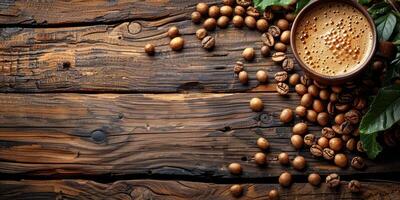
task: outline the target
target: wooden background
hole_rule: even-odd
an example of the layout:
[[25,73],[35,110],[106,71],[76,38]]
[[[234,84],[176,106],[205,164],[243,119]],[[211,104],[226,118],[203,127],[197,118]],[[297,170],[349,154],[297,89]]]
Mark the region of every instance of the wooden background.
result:
[[[243,199],[266,199],[267,192],[274,187],[280,190],[282,199],[400,199],[400,162],[395,155],[373,161],[367,160],[367,170],[359,171],[350,168],[340,169],[325,161],[312,158],[307,150],[295,151],[290,145],[289,139],[293,123],[283,125],[278,118],[280,111],[287,107],[294,108],[298,103],[299,97],[293,91],[285,98],[276,94],[273,73],[282,70],[268,58],[262,58],[259,53],[261,45],[260,32],[243,29],[230,28],[214,32],[217,42],[215,50],[210,52],[203,50],[200,43],[195,37],[195,32],[199,26],[190,22],[190,15],[198,1],[190,0],[129,1],[119,0],[63,1],[59,0],[43,1],[21,1],[7,0],[0,3],[0,106],[0,199],[233,199],[228,190],[232,183],[243,183],[245,188]],[[307,184],[306,176],[312,172],[317,172],[324,176],[335,171],[346,181],[356,178],[362,181],[363,189],[361,194],[350,194],[345,181],[338,190],[332,190],[323,185],[317,188]],[[247,85],[240,84],[233,74],[233,66],[245,47],[253,47],[257,50],[256,61],[245,64],[252,81]],[[306,157],[309,166],[302,172],[295,171],[290,167],[280,166],[277,162],[277,155],[284,151],[293,157],[299,154]],[[272,143],[268,155],[269,166],[260,168],[253,163],[252,156],[259,151],[255,144],[256,139],[261,136],[265,137]],[[166,31],[173,25],[178,26],[186,43],[182,52],[171,52]],[[294,174],[296,183],[291,188],[280,188],[276,181],[279,174],[286,170]],[[252,97],[261,97],[265,103],[265,110],[259,113],[251,112],[247,104]],[[265,69],[270,74],[270,84],[260,86],[254,79],[255,71]],[[242,176],[231,176],[227,170],[227,165],[232,162],[240,162],[245,170]],[[146,43],[156,43],[157,54],[150,58],[142,50]],[[320,128],[311,124],[310,131],[318,135]],[[219,4],[219,1],[205,1],[211,4]]]

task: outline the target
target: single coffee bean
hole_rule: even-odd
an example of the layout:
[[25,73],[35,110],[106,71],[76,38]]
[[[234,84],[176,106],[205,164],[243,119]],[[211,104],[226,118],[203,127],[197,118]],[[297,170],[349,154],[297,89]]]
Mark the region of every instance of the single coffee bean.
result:
[[194,12],[192,12],[191,16],[192,22],[197,24],[201,22],[201,16],[200,12],[196,11]]
[[310,85],[309,87],[308,85],[308,93],[309,93],[314,97],[318,97],[319,95],[319,89],[318,87],[314,85]]
[[300,171],[301,170],[303,170],[306,166],[306,161],[304,157],[302,156],[296,156],[292,162],[293,168]]
[[353,193],[359,193],[361,190],[361,183],[359,181],[355,180],[351,180],[348,185],[348,189]]
[[354,138],[350,138],[346,143],[346,148],[350,151],[354,151],[356,149],[357,143],[357,142]]
[[320,89],[319,95],[320,99],[325,101],[329,99],[330,94],[329,94],[328,90],[324,89],[322,89],[321,91]]
[[365,149],[361,140],[357,142],[357,151],[362,153],[365,152]]
[[299,83],[300,79],[300,75],[296,73],[292,74],[289,78],[289,84],[293,86],[297,85]]
[[345,121],[344,115],[345,114],[341,113],[337,115],[336,115],[334,120],[336,124],[340,125],[341,124]]
[[332,149],[326,148],[324,148],[323,151],[323,157],[327,160],[333,160],[335,155],[335,153]]
[[347,166],[348,162],[347,156],[345,154],[339,153],[340,154],[336,154],[334,160],[335,165],[339,167],[344,168]]
[[155,46],[152,44],[146,44],[144,48],[145,52],[149,55],[154,55],[155,51]]
[[274,47],[275,51],[280,52],[286,52],[286,48],[287,49],[285,44],[280,42],[276,42],[278,43],[275,43]]
[[385,68],[385,66],[383,62],[379,60],[377,60],[373,62],[372,66],[371,66],[373,71],[380,72]]
[[269,144],[268,140],[262,137],[260,137],[257,141],[257,145],[260,149],[265,151],[266,150],[268,149],[270,145]]
[[245,60],[249,61],[253,60],[255,56],[255,52],[253,48],[245,48],[243,52],[242,51],[242,56]]
[[358,127],[356,128],[355,128],[351,135],[355,137],[358,137],[360,135],[360,131]]
[[279,29],[283,31],[285,31],[289,29],[289,22],[285,19],[279,19],[276,24]]
[[268,57],[269,56],[271,51],[269,47],[265,45],[262,46],[260,52],[261,50],[261,55],[265,57]]
[[307,110],[306,117],[309,122],[316,122],[317,120],[317,113],[313,110]]
[[268,76],[267,72],[263,70],[259,70],[258,72],[257,70],[256,76],[256,80],[257,78],[258,82],[262,83],[266,83],[268,80]]
[[342,135],[341,138],[343,142],[348,143],[346,142],[352,138],[352,136],[350,135]]
[[170,42],[170,46],[172,50],[177,51],[181,50],[182,49],[184,45],[184,41],[182,37],[177,37],[173,38]]
[[277,72],[274,76],[275,80],[278,82],[284,82],[286,81],[288,76],[287,72],[283,71],[279,71],[281,72]]
[[241,6],[246,7],[250,6],[252,4],[252,0],[236,0],[236,3]]
[[319,113],[318,113],[317,117],[317,121],[320,126],[326,126],[329,122],[329,114],[326,112],[321,112]]
[[351,161],[351,165],[354,169],[358,169],[359,170],[364,169],[366,165],[363,158],[358,156],[354,157],[353,158]]
[[323,149],[329,147],[329,141],[328,139],[324,137],[320,137],[317,141],[317,144],[323,148]]
[[299,135],[292,135],[291,138],[291,142],[292,146],[296,149],[301,149],[303,145],[303,141],[304,142],[302,137]]
[[205,36],[207,37],[203,38],[202,42],[200,43],[202,43],[202,47],[205,49],[210,50],[214,48],[215,44],[215,38],[211,36]]
[[353,102],[354,98],[352,94],[350,93],[340,93],[338,96],[338,102],[344,104],[348,104]]
[[246,71],[242,71],[240,72],[239,72],[238,76],[239,82],[243,84],[247,84],[248,82],[248,73]]
[[279,37],[281,33],[281,29],[280,31],[279,27],[272,25],[268,28],[268,32],[274,37]]
[[[287,58],[283,61],[282,66],[283,70],[288,71],[286,72],[290,72],[293,71],[294,67],[294,62],[292,58]],[[277,44],[279,44],[278,42]]]
[[315,173],[311,173],[308,177],[308,181],[311,185],[316,186],[318,186],[320,184],[321,180],[321,178],[319,174]]
[[249,29],[255,29],[256,27],[256,21],[254,17],[250,16],[246,16],[244,20],[244,21],[246,25]]
[[334,131],[336,133],[340,135],[344,134],[343,133],[341,129],[340,130],[340,125],[336,124],[332,126],[332,128]]
[[329,175],[326,178],[326,184],[329,186],[327,187],[334,188],[335,188],[340,185],[340,178],[338,174],[333,173]]
[[260,14],[257,9],[251,6],[250,6],[248,8],[247,6],[246,14],[249,16],[253,16],[251,17],[257,18],[261,15]]
[[196,32],[196,37],[200,40],[201,40],[207,36],[207,34],[208,34],[206,29],[202,28],[200,30],[199,28]]
[[310,134],[305,135],[304,138],[304,144],[307,146],[312,146],[315,142],[315,135],[310,133]]
[[310,149],[311,154],[316,157],[322,157],[323,155],[323,148],[317,144],[315,144],[311,146]]
[[288,187],[291,183],[292,182],[292,178],[291,174],[287,172],[283,172],[279,177],[279,184],[284,187]]
[[358,124],[360,121],[361,116],[360,112],[354,109],[351,110],[345,113],[344,117],[346,121],[348,121],[352,124]]
[[237,5],[234,9],[234,11],[235,15],[244,16],[246,13],[246,9],[239,5]]
[[293,112],[290,108],[286,108],[284,109],[283,109],[280,115],[280,121],[284,123],[288,123],[288,122],[292,121],[293,117]]
[[324,106],[321,100],[317,99],[314,99],[312,106],[312,108],[313,108],[315,112],[320,113],[324,111]]
[[333,138],[329,140],[329,148],[335,151],[336,152],[340,151],[342,149],[343,145],[343,143],[341,139],[339,138]]
[[345,112],[349,110],[350,108],[350,104],[336,103],[335,105],[335,109],[340,112]]
[[257,30],[261,32],[263,32],[267,31],[268,27],[268,23],[267,20],[263,19],[258,19],[256,23]]
[[312,83],[313,82],[312,79],[311,79],[306,75],[305,74],[300,77],[300,81],[303,85],[308,86],[310,86]]
[[211,31],[215,29],[217,25],[217,21],[213,18],[210,18],[206,19],[203,23],[203,28],[204,28],[209,31]]
[[234,6],[235,2],[237,1],[233,0],[222,0],[222,3],[225,5],[230,6]]
[[320,89],[325,89],[328,87],[326,85],[322,84],[315,80],[313,80],[313,84],[315,85]]
[[265,33],[263,33],[261,37],[262,42],[266,45],[270,47],[273,47],[275,45],[275,41],[274,37],[271,33],[267,32]]
[[296,93],[301,96],[307,93],[307,88],[302,84],[296,84],[295,89]]
[[243,17],[239,15],[235,15],[232,20],[232,22],[234,26],[234,27],[239,28],[243,27],[244,23],[244,21]]
[[358,110],[360,110],[364,109],[367,105],[366,99],[361,97],[356,97],[353,102],[353,107]]
[[231,6],[230,6],[225,5],[221,7],[220,10],[220,14],[223,16],[231,17],[233,13],[233,10]]
[[274,19],[274,14],[270,8],[267,8],[264,10],[263,17],[264,18],[269,21],[272,21],[273,17]]
[[238,175],[242,173],[242,168],[240,164],[238,163],[231,163],[230,165],[229,163],[228,169],[231,174],[233,174]]
[[208,15],[208,16],[214,18],[218,18],[220,14],[220,8],[218,6],[214,5],[210,7],[209,6]]
[[234,67],[234,72],[237,74],[241,72],[242,70],[243,72],[244,66],[243,62],[239,61],[237,61]]
[[266,164],[267,162],[267,158],[265,154],[261,152],[259,152],[254,155],[254,160],[256,164],[261,166]]
[[219,28],[223,29],[227,27],[228,27],[230,19],[226,16],[222,16],[218,18],[217,23],[218,27],[221,27]]
[[306,111],[307,111],[306,107],[299,105],[301,106],[297,106],[295,110],[296,115],[300,116],[301,117],[307,116],[306,115]]
[[232,196],[236,197],[240,197],[241,196],[243,192],[243,188],[242,186],[238,184],[235,184],[230,187],[230,191],[232,195]]
[[275,189],[273,189],[269,191],[268,195],[268,199],[271,200],[278,200],[279,198],[279,192]]
[[284,31],[283,31],[280,37],[280,41],[286,44],[289,44],[290,42],[290,31],[288,30]]
[[285,19],[289,21],[289,22],[293,22],[296,16],[294,13],[288,13],[285,15]]
[[324,127],[321,131],[321,135],[326,138],[329,139],[334,138],[336,134],[333,129],[328,127]]
[[201,15],[206,16],[207,16],[209,7],[208,6],[206,3],[198,3],[196,6],[196,11],[200,13]]
[[293,128],[292,129],[292,133],[296,135],[305,135],[303,134],[307,133],[308,129],[308,125],[302,122],[295,124]]
[[283,152],[278,155],[278,160],[281,165],[288,165],[289,163],[289,155],[287,153]]
[[289,86],[285,83],[280,82],[276,85],[276,89],[279,95],[287,95],[289,91]]
[[335,106],[335,104],[333,102],[329,102],[327,106],[327,112],[331,115],[333,116],[335,113],[335,109],[336,111]]
[[334,102],[332,103],[337,102],[337,94],[335,93],[331,93],[329,98],[330,102]]
[[309,94],[307,94],[309,93],[305,94],[301,97],[300,104],[301,105],[306,107],[310,107],[312,105],[313,101],[313,97]]
[[261,99],[259,98],[255,98],[257,97],[253,98],[252,98],[250,102],[250,107],[253,111],[257,112],[262,110],[264,106],[264,105]]
[[347,135],[351,133],[354,129],[354,126],[348,121],[343,122],[340,126],[340,129],[343,134]]

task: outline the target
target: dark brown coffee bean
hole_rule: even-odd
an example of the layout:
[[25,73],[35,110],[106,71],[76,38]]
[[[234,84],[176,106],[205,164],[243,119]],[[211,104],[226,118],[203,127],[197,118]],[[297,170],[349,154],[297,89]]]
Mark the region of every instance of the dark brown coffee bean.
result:
[[236,1],[234,0],[222,0],[222,2],[224,5],[233,6],[234,6],[234,5]]
[[343,134],[347,135],[351,133],[354,129],[354,126],[348,121],[343,122],[340,126],[340,129]]
[[326,89],[327,87],[327,86],[322,84],[315,80],[313,80],[313,84],[317,86],[319,89]]
[[234,67],[234,72],[237,74],[241,72],[242,70],[243,72],[244,66],[243,62],[239,61],[237,61]]
[[333,150],[329,148],[324,148],[323,151],[323,157],[327,160],[333,160],[335,156],[335,154],[334,150]]
[[269,46],[264,45],[262,46],[260,52],[261,50],[261,55],[265,57],[268,57],[269,56],[271,51],[269,47]]
[[328,114],[332,115],[332,117],[335,113],[335,104],[331,102],[329,102],[327,106],[327,110]]
[[316,157],[322,157],[323,155],[323,149],[320,145],[316,144],[315,144],[311,146],[310,149],[311,154]]
[[358,127],[357,126],[353,132],[352,131],[352,136],[357,137],[360,135],[360,131]]
[[214,48],[215,44],[215,38],[211,36],[205,36],[207,37],[203,38],[202,42],[200,43],[202,43],[202,47],[205,49],[210,50]]
[[364,169],[366,165],[363,158],[358,156],[354,157],[351,161],[351,165],[354,169],[358,169],[359,170]]
[[236,0],[236,3],[241,6],[246,7],[250,6],[252,4],[252,0]]
[[312,83],[313,82],[312,79],[310,79],[307,75],[302,75],[300,78],[300,82],[304,85],[306,86],[310,86]]
[[365,108],[367,104],[366,99],[361,97],[356,97],[353,102],[353,107],[356,109],[361,110]]
[[334,188],[335,188],[339,186],[340,184],[340,178],[338,174],[333,173],[333,174],[328,175],[326,178],[326,184],[329,186],[327,187]]
[[275,44],[275,40],[272,34],[267,32],[265,33],[263,33],[261,37],[261,41],[266,45],[270,47],[273,47]]
[[354,138],[350,138],[346,143],[346,148],[350,151],[354,151],[356,149],[357,143],[357,142]]
[[335,104],[335,109],[339,112],[344,112],[348,111],[351,107],[350,104],[338,103]]
[[321,130],[321,134],[324,138],[325,137],[329,139],[334,138],[336,135],[335,131],[331,128],[327,127],[325,127]]
[[321,91],[320,89],[319,96],[321,100],[326,100],[324,101],[328,100],[330,95],[328,90],[324,89],[322,89]]
[[272,25],[268,28],[268,32],[274,37],[279,37],[281,33],[281,30],[279,29],[280,28],[274,25]]
[[365,152],[365,149],[361,140],[357,142],[357,151],[362,152],[360,153]]
[[348,185],[348,189],[353,193],[359,193],[361,190],[361,183],[359,181],[355,180],[351,180]]
[[352,94],[350,93],[340,93],[338,96],[338,102],[344,104],[348,104],[353,102],[353,98],[354,99]]
[[348,121],[352,124],[358,124],[360,121],[361,116],[360,112],[354,109],[351,110],[345,113],[344,117],[346,121]]
[[263,14],[263,16],[266,20],[271,21],[274,17],[274,15],[270,7],[269,7],[267,8],[266,8]]
[[154,55],[155,53],[155,46],[152,44],[146,44],[144,48],[144,51],[149,55]]
[[287,58],[283,61],[282,66],[283,70],[288,71],[286,72],[290,72],[293,71],[294,67],[294,63],[293,59],[289,58]]
[[275,80],[278,82],[285,82],[287,80],[288,76],[287,72],[283,71],[279,71],[281,72],[277,72],[274,76]]
[[346,142],[352,138],[352,136],[350,135],[342,135],[341,138],[344,142]]
[[312,146],[315,142],[315,135],[310,133],[310,134],[305,135],[304,138],[304,144],[307,146]]
[[276,88],[277,92],[281,95],[287,95],[289,91],[289,86],[285,83],[280,82],[280,83],[277,84]]
[[249,16],[253,16],[251,17],[257,18],[261,15],[260,14],[257,9],[251,6],[249,6],[246,11],[246,14]]
[[343,134],[341,128],[340,130],[340,125],[336,124],[332,126],[332,130],[334,130],[334,132],[340,135],[342,135]]
[[336,102],[337,100],[337,94],[335,93],[331,93],[329,98],[330,102]]
[[275,62],[279,63],[283,61],[287,58],[286,54],[283,52],[275,52],[272,56],[272,60]]

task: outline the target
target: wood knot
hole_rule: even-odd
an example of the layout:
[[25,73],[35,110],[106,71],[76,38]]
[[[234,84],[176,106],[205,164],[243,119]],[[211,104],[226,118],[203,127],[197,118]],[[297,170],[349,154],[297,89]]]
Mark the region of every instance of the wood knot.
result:
[[136,22],[131,22],[130,24],[129,22],[128,28],[128,32],[131,34],[136,34],[140,32],[141,32],[141,28],[142,28],[140,24]]
[[272,116],[270,114],[266,113],[261,113],[259,116],[259,121],[264,124],[268,124],[272,123]]
[[106,137],[106,135],[104,131],[100,130],[96,130],[92,132],[91,135],[92,140],[96,142],[96,143],[100,143],[105,141]]

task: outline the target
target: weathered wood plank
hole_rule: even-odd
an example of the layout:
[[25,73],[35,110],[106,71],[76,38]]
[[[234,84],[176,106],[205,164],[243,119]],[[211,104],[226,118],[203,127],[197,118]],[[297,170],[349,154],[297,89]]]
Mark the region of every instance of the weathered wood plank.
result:
[[[203,183],[184,181],[168,181],[146,180],[129,180],[119,181],[108,184],[98,183],[93,181],[81,180],[53,180],[49,181],[29,180],[21,181],[0,181],[0,199],[101,199],[160,199],[164,200],[171,199],[228,199],[236,199],[230,194],[229,187],[232,185],[226,184]],[[303,200],[316,199],[324,200],[333,199],[354,199],[383,200],[397,199],[400,195],[400,184],[391,182],[362,182],[362,189],[360,193],[351,193],[347,187],[347,182],[343,182],[339,188],[334,190],[329,188],[324,184],[319,187],[314,187],[309,184],[303,183],[295,183],[289,188],[281,188],[276,184],[243,184],[244,192],[242,197],[237,199],[267,199],[267,192],[272,189],[278,189],[280,193],[280,200],[291,199]]]
[[[191,91],[214,92],[240,92],[252,90],[263,91],[275,91],[275,85],[271,84],[257,88],[257,82],[254,77],[257,70],[263,69],[269,72],[270,83],[275,83],[273,76],[277,71],[281,71],[281,67],[272,62],[271,58],[263,58],[260,54],[259,50],[261,46],[260,33],[256,31],[250,31],[245,28],[241,30],[234,28],[219,30],[211,34],[216,36],[217,45],[214,51],[208,52],[201,48],[200,41],[195,38],[195,31],[199,26],[194,24],[183,15],[176,15],[153,21],[145,21],[141,20],[121,23],[117,25],[102,25],[62,28],[0,28],[0,92],[52,92],[56,91],[81,92],[123,92],[162,93]],[[235,62],[241,58],[241,51],[247,47],[254,47],[257,52],[257,59],[251,63],[246,63],[246,68],[251,78],[249,85],[243,85],[234,77],[233,68]],[[174,25],[178,26],[186,42],[183,52],[172,52],[169,47],[169,39],[166,34],[167,30]],[[154,43],[157,47],[157,54],[151,58],[145,54],[143,48],[146,43]],[[289,49],[288,54],[293,57]],[[299,69],[296,62],[296,69]]]
[[[137,19],[143,19],[147,20],[158,19],[181,14],[193,9],[198,2],[194,0],[166,0],[150,1],[128,0],[120,0],[116,1],[112,0],[99,0],[83,1],[79,0],[59,1],[26,1],[4,0],[0,2],[0,24],[19,25],[54,25],[92,23],[112,23],[118,21]],[[220,0],[203,0],[211,4],[220,3]]]
[[[295,106],[299,96],[291,94],[287,99],[271,93],[263,94],[240,94],[75,94],[9,94],[0,96],[0,172],[9,174],[50,175],[60,175],[66,177],[70,175],[147,175],[157,177],[157,175],[175,175],[206,178],[236,178],[228,173],[226,166],[232,162],[240,162],[244,166],[244,178],[257,178],[276,177],[284,170],[289,170],[299,176],[315,171],[325,174],[335,172],[345,175],[357,175],[366,176],[378,173],[399,173],[400,162],[395,159],[374,162],[368,161],[368,168],[364,171],[357,171],[353,169],[340,169],[325,161],[315,159],[305,150],[299,153],[291,147],[289,140],[291,130],[290,125],[286,126],[279,122],[278,115],[282,108]],[[281,167],[277,161],[277,155],[282,151],[286,151],[292,156],[299,154],[306,156],[309,166],[305,172],[296,172],[290,167]],[[256,167],[251,158],[258,150],[254,142],[260,135],[270,139],[272,147],[268,155],[270,163],[266,168]],[[264,112],[260,113],[251,112],[247,104],[252,96],[260,96],[266,103]],[[310,131],[320,134],[317,127],[312,127]]]

